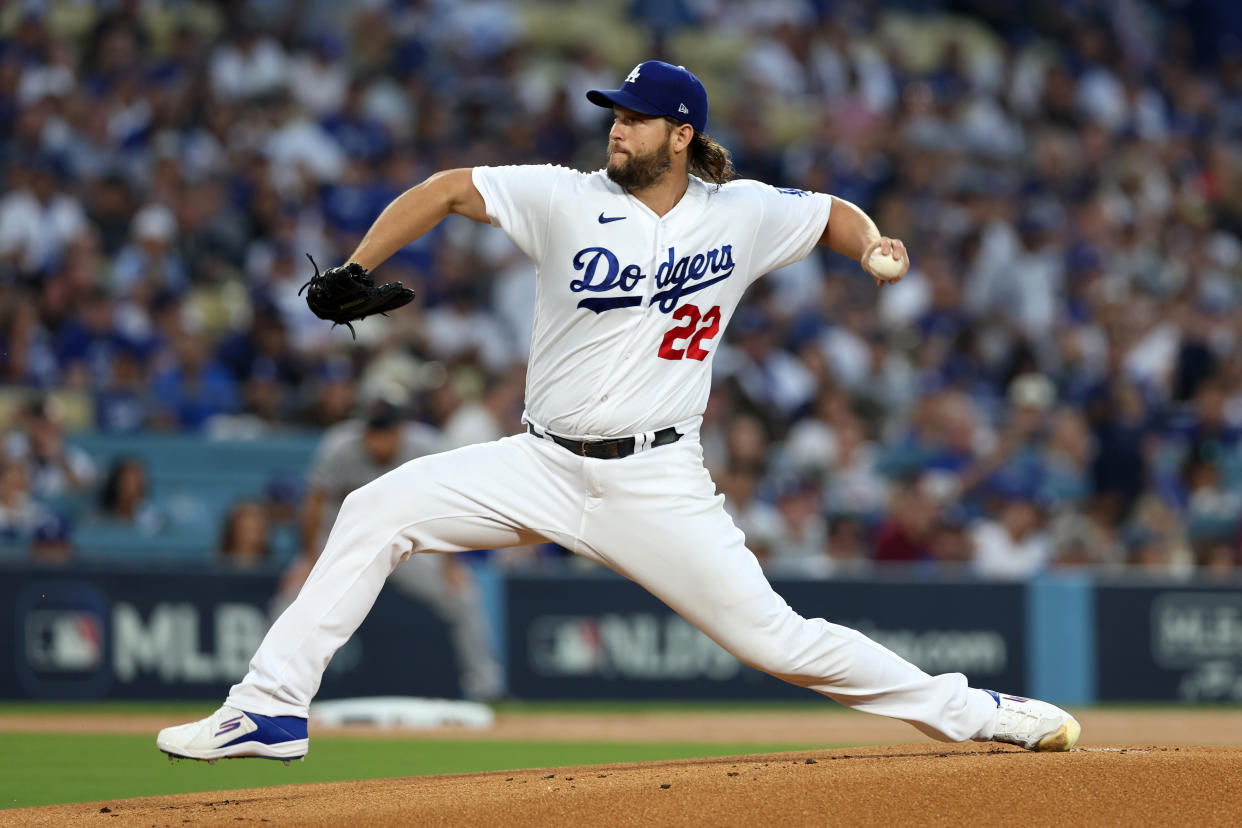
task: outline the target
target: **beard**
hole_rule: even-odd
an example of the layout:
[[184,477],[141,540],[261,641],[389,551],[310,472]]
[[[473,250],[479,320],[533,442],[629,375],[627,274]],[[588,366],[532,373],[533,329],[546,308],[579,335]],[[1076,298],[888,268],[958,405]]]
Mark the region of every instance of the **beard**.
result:
[[619,164],[614,163],[610,154],[606,171],[609,178],[627,191],[643,190],[655,184],[671,166],[672,156],[668,143],[664,143],[648,153],[641,155],[630,154]]

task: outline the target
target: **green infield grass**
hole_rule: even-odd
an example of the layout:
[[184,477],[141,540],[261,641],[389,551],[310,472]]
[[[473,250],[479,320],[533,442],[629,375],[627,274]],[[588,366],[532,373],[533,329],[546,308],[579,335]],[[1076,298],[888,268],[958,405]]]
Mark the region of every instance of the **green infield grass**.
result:
[[809,745],[771,744],[620,743],[393,740],[327,736],[313,738],[308,759],[285,766],[281,762],[254,759],[218,761],[215,765],[187,760],[171,762],[155,748],[153,735],[0,733],[0,809],[267,786],[377,778],[750,754],[810,749]]

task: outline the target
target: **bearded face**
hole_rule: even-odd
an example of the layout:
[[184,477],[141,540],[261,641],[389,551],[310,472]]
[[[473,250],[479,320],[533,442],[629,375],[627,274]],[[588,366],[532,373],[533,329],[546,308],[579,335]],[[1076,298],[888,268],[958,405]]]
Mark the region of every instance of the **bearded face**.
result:
[[669,139],[670,129],[664,140],[648,151],[640,154],[618,149],[610,144],[606,171],[609,178],[627,191],[643,190],[655,184],[672,165],[672,153]]

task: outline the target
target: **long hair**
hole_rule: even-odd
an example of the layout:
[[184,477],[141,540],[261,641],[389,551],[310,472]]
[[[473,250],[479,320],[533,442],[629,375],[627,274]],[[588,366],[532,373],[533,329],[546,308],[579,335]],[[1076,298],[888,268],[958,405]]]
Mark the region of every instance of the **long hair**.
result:
[[689,147],[689,171],[705,181],[718,186],[732,180],[737,174],[727,149],[706,134],[696,132]]
[[116,511],[121,505],[121,483],[123,475],[128,472],[131,468],[136,467],[143,480],[144,496],[147,485],[146,466],[141,459],[135,456],[123,456],[117,458],[112,464],[109,469],[104,483],[99,494],[98,504],[102,512],[111,517],[116,517]]
[[[696,131],[688,148],[688,171],[709,183],[718,186],[732,180],[737,174],[727,149],[708,135]],[[664,120],[669,124],[670,129],[680,126],[681,122],[666,116]]]

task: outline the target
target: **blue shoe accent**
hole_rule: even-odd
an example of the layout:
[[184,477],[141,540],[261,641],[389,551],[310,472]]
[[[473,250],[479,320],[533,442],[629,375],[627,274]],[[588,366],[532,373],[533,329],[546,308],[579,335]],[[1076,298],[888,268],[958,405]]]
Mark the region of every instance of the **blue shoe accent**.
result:
[[306,717],[290,716],[268,716],[247,713],[237,708],[224,705],[206,719],[162,729],[157,736],[156,745],[162,751],[172,756],[214,762],[223,758],[267,758],[287,761],[303,758],[308,751],[307,722]]
[[257,742],[270,745],[304,739],[308,738],[307,720],[301,717],[289,716],[271,717],[250,713],[245,714],[258,726],[257,730],[226,743],[223,747],[246,742]]
[[[993,697],[998,707],[1000,707],[1002,695],[996,691],[983,689],[983,692],[987,693]],[[1009,694],[1004,694],[1004,698],[1017,702],[1028,702],[1030,699]]]

